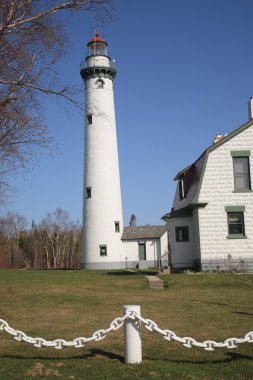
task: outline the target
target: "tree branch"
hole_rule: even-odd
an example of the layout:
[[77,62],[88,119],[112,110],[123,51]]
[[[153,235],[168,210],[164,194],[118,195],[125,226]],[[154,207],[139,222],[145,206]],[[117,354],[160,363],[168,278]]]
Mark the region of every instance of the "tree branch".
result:
[[[79,1],[75,0],[70,1],[64,2],[54,7],[39,13],[33,16],[24,19],[25,14],[23,13],[22,17],[18,18],[15,22],[9,24],[7,21],[7,26],[4,26],[4,24],[0,25],[0,33],[3,29],[10,29],[8,30],[15,29],[22,25],[33,22],[45,17],[51,14],[53,14],[62,10],[80,10],[84,7],[86,11],[87,10],[91,9],[94,5],[100,5],[104,4],[108,2],[107,0],[83,0]],[[9,16],[6,20],[10,22],[14,15],[12,8],[11,7]]]

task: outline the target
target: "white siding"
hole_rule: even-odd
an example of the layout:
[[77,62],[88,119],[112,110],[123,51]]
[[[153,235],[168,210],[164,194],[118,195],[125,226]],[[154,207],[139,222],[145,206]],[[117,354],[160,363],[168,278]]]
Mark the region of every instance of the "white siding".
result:
[[[194,255],[195,249],[194,234],[193,221],[191,217],[173,217],[170,221],[170,236],[171,252],[171,256],[172,264],[174,268],[183,268],[192,267],[194,264]],[[176,228],[181,226],[187,226],[189,229],[189,242],[176,242]]]
[[138,248],[138,242],[136,241],[124,241],[123,244],[124,255],[124,259],[128,261],[129,265],[130,268],[134,268],[138,262],[139,261]]
[[[158,262],[161,258],[161,251],[164,255],[164,253],[168,252],[168,241],[167,232],[162,235],[161,239],[148,239],[128,240],[124,240],[123,243],[124,254],[124,258],[127,263],[128,268],[135,268],[137,264],[141,268],[145,268],[158,266]],[[146,260],[139,262],[139,242],[145,243],[146,249]]]
[[[253,180],[253,127],[250,127],[232,138],[210,153],[208,159],[198,201],[209,203],[206,207],[198,210],[199,216],[200,245],[201,251],[201,259],[202,263],[222,265],[227,266],[228,255],[232,255],[232,260],[248,259],[253,258],[253,192],[241,193],[234,193],[233,167],[231,151],[240,151],[251,150],[250,160],[251,176],[251,180]],[[244,215],[246,239],[227,239],[228,232],[227,221],[227,214],[225,210],[225,206],[245,206],[245,211]]]
[[168,234],[167,232],[163,234],[160,239],[160,257],[162,261],[163,265],[168,265],[168,255],[169,251],[168,242]]
[[200,263],[201,256],[200,247],[200,243],[199,228],[199,224],[198,209],[194,209],[196,210],[193,210],[193,217],[192,215],[193,222],[193,226],[194,244],[194,251],[193,255],[194,257],[195,263]]

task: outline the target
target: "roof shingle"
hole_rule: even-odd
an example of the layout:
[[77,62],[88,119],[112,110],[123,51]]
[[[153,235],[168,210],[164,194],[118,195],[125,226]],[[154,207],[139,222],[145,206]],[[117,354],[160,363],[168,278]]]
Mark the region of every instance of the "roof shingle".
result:
[[152,226],[146,225],[148,226],[134,226],[124,227],[124,228],[122,236],[122,240],[127,240],[146,239],[156,239],[161,237],[165,232],[167,228],[166,225],[156,226]]

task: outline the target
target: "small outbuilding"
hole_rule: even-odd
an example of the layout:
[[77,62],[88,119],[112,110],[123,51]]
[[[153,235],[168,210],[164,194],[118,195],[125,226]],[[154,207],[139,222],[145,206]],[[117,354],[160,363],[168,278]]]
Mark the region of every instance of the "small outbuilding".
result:
[[147,225],[145,226],[134,226],[124,227],[122,238],[124,252],[125,258],[126,268],[131,269],[139,268],[140,269],[146,269],[150,267],[159,267],[159,268],[168,266],[168,231],[166,225],[154,226]]

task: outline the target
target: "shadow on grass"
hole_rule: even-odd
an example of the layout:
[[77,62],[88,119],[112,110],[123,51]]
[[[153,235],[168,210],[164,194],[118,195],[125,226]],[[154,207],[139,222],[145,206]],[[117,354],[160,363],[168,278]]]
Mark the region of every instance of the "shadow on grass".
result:
[[[188,297],[188,301],[190,301],[190,300],[194,302],[201,303],[209,304],[219,306],[233,307],[237,307],[237,305],[231,304],[230,303],[216,302],[209,301],[197,299],[189,299]],[[231,311],[231,313],[243,314],[248,315],[253,315],[253,313],[241,312]],[[252,309],[252,307],[250,306],[240,306],[240,308],[247,309]]]
[[[163,361],[167,361],[173,363],[177,363],[184,364],[182,363],[192,364],[196,364],[201,365],[210,364],[231,363],[238,360],[246,360],[251,361],[253,360],[253,356],[252,355],[238,354],[240,353],[225,352],[224,355],[227,356],[223,359],[207,360],[196,359],[198,360],[171,359],[160,359]],[[152,361],[158,360],[156,361],[160,360],[159,359],[152,357],[147,357],[144,359]]]
[[142,275],[147,275],[154,276],[158,274],[158,272],[156,271],[133,271],[128,270],[124,271],[110,271],[106,273],[102,274],[105,275],[121,276],[125,276]]
[[2,359],[6,359],[27,360],[48,360],[52,361],[61,360],[75,360],[96,359],[96,357],[102,357],[123,363],[124,363],[124,357],[120,355],[110,352],[99,349],[92,349],[87,352],[83,355],[76,355],[64,357],[62,356],[55,356],[49,357],[51,356],[33,355],[29,356],[17,355],[8,355],[1,354],[0,356],[0,360]]
[[[93,349],[83,355],[77,355],[64,357],[60,356],[52,357],[46,357],[39,355],[34,356],[10,355],[0,355],[0,359],[31,360],[53,361],[64,360],[82,360],[95,359],[101,357],[115,361],[120,363],[124,363],[124,357],[120,355],[110,352],[99,349]],[[253,361],[253,355],[238,354],[240,353],[225,352],[224,355],[227,356],[223,359],[207,360],[195,359],[197,360],[172,359],[168,358],[162,359],[151,357],[144,357],[143,360],[152,361],[161,361],[171,363],[177,363],[184,364],[182,363],[202,365],[209,364],[231,363],[240,360],[244,360]]]
[[242,315],[247,315],[248,317],[248,315],[252,316],[253,314],[253,313],[244,312],[240,312],[234,311],[231,313]]

